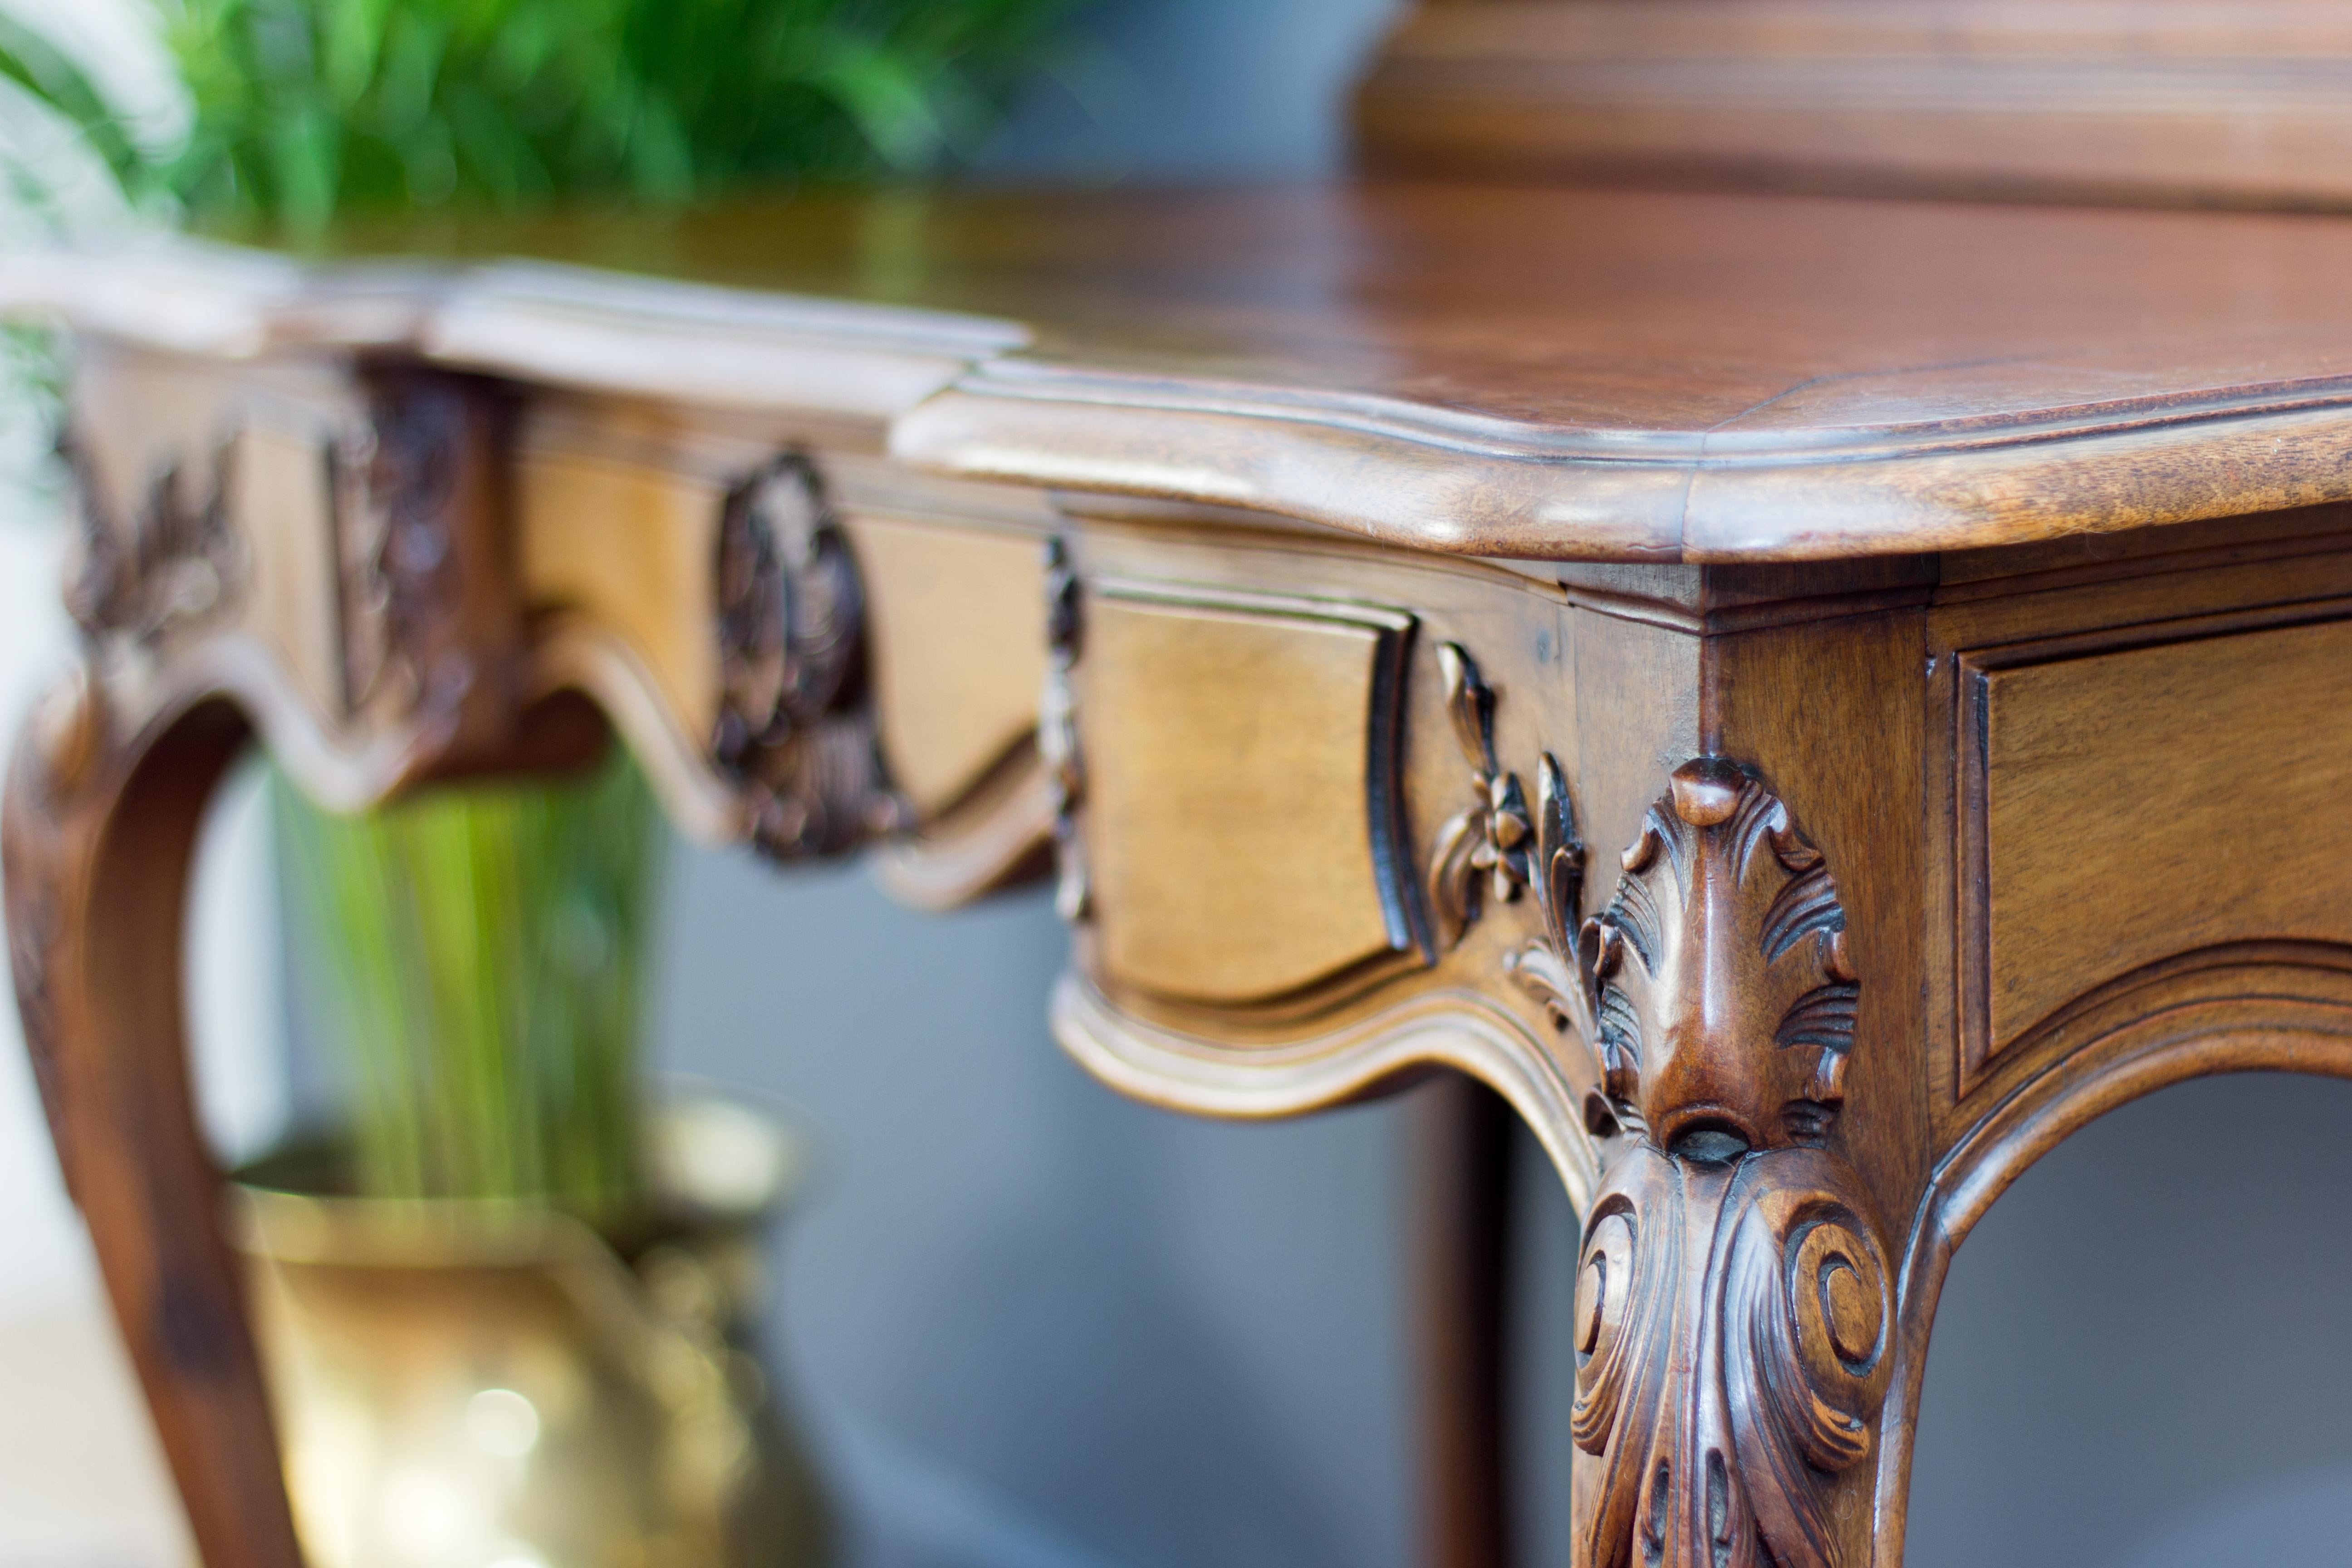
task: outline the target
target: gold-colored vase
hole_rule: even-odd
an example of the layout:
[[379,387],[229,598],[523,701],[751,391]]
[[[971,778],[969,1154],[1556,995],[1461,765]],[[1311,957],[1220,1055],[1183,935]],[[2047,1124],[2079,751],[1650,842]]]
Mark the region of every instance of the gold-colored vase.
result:
[[720,1095],[676,1096],[655,1118],[652,1167],[658,1217],[627,1260],[586,1224],[542,1207],[520,1204],[355,1199],[332,1195],[323,1152],[287,1153],[240,1172],[231,1189],[231,1235],[248,1258],[255,1326],[271,1389],[299,1531],[313,1568],[818,1568],[827,1560],[828,1521],[820,1486],[751,1342],[764,1291],[764,1229],[798,1184],[805,1144],[775,1117]]

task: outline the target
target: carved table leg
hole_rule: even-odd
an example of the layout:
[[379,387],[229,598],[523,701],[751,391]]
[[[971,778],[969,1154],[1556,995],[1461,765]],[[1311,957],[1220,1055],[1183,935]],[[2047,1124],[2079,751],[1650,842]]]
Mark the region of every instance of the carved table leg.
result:
[[1769,791],[1730,763],[1704,759],[1680,768],[1630,851],[1616,899],[1582,933],[1608,1099],[1627,1136],[1584,1220],[1577,1294],[1576,1495],[1580,1562],[1593,1568],[1665,1563],[1675,1568],[1830,1568],[1869,1561],[1874,1452],[1893,1369],[1894,1283],[1880,1201],[1838,1146],[1859,988],[1845,956],[1844,916],[1826,865]]
[[[81,632],[84,661],[39,707],[14,752],[0,815],[0,862],[20,1016],[68,1189],[88,1224],[103,1278],[205,1561],[214,1568],[298,1568],[300,1561],[262,1374],[244,1311],[241,1272],[219,1226],[218,1178],[194,1117],[184,1037],[183,922],[190,853],[213,785],[256,726],[304,788],[343,807],[370,804],[433,771],[577,763],[601,736],[573,702],[520,710],[522,637],[501,478],[511,400],[490,383],[394,367],[363,368],[320,402],[225,400],[210,413],[231,436],[207,456],[79,399],[92,438],[71,444],[83,490],[79,559],[66,598]],[[271,591],[306,581],[333,602]],[[142,507],[114,504],[151,473]]]
[[68,1185],[89,1226],[101,1270],[205,1563],[249,1568],[299,1568],[259,1363],[245,1326],[239,1274],[216,1220],[217,1179],[194,1117],[183,1037],[181,970],[183,909],[191,848],[210,789],[246,736],[243,721],[223,703],[152,723],[140,736],[118,743],[100,689],[79,670],[40,709],[12,759],[0,828],[12,964],[25,1030]]
[[1415,1272],[1422,1406],[1424,1560],[1436,1568],[1507,1568],[1512,1560],[1507,1419],[1508,1250],[1512,1178],[1509,1105],[1482,1083],[1449,1073],[1421,1088],[1414,1100],[1413,1243],[1410,1262]]

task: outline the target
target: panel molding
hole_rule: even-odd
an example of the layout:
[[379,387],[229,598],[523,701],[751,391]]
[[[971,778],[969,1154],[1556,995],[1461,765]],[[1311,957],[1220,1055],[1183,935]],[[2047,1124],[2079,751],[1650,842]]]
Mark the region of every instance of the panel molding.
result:
[[[1065,802],[1065,917],[1085,921],[1096,972],[1108,986],[1180,1005],[1309,1013],[1382,977],[1431,962],[1402,818],[1402,758],[1404,682],[1416,619],[1410,612],[1370,604],[1107,575],[1084,578],[1061,639],[1070,690],[1045,702],[1045,734],[1067,724]],[[1268,803],[1297,792],[1298,768],[1318,770],[1318,789],[1353,773],[1361,837],[1325,822],[1274,843],[1263,839]],[[1283,921],[1276,912],[1292,904],[1312,922]],[[1074,849],[1084,894],[1070,897]],[[1245,657],[1251,687],[1234,689]]]
[[[2294,757],[2293,739],[2324,737],[2317,710],[2304,710],[2295,694],[2247,689],[2233,696],[2226,722],[2251,732],[2211,736],[2211,750],[2242,763],[2241,790],[2192,789],[2195,757],[2184,751],[2143,758],[2125,788],[2072,820],[2094,825],[2120,816],[2137,825],[2154,858],[2193,845],[2193,888],[2176,877],[2141,892],[2180,910],[2176,945],[2135,939],[2134,921],[2094,906],[2103,887],[2127,910],[2140,902],[2116,889],[2135,871],[2111,872],[2100,885],[2068,884],[2076,921],[2101,931],[2117,957],[2101,970],[2037,948],[2028,966],[2059,973],[2020,1001],[2002,1002],[2000,931],[2024,930],[2002,915],[2005,851],[2012,886],[2029,818],[2001,827],[2000,702],[2020,675],[2034,679],[2045,702],[2059,693],[2049,680],[2119,681],[2122,667],[2099,661],[2150,655],[2128,682],[2140,710],[2160,700],[2189,700],[2183,679],[2212,685],[2232,657],[2254,651],[2249,638],[2311,638],[2305,663],[2315,671],[2336,667],[2336,643],[2352,659],[2352,601],[2338,599],[2200,616],[1957,653],[1955,674],[1955,1093],[1959,1101],[2011,1082],[2039,1057],[2070,1048],[2059,1022],[2089,997],[2177,954],[2231,942],[2333,937],[2316,929],[2263,929],[2265,921],[2296,921],[2290,889],[2249,910],[2257,886],[2242,868],[2273,861],[2255,842],[2273,815],[2245,791],[2284,786],[2281,767],[2329,772],[2316,756]],[[2236,879],[2243,898],[2210,884]],[[2042,761],[2043,771],[2069,765],[2063,756]],[[2343,773],[2352,779],[2352,745],[2347,745]],[[2250,758],[2284,759],[2256,767]]]

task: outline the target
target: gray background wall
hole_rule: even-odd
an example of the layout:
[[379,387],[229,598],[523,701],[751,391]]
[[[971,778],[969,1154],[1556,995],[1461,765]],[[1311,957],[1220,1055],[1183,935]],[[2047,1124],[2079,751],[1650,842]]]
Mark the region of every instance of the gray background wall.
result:
[[[1138,1568],[1394,1568],[1412,1560],[1400,1115],[1392,1105],[1269,1128],[1192,1123],[1124,1102],[1086,1079],[1049,1045],[1041,1016],[1063,937],[1036,896],[939,921],[897,910],[855,873],[779,878],[736,857],[681,858],[662,1031],[671,1064],[794,1099],[827,1131],[826,1173],[790,1235],[777,1342],[853,1499],[868,1562],[910,1565],[1131,1564]],[[2267,1078],[2186,1086],[2116,1113],[2026,1175],[1962,1251],[1949,1282],[1927,1376],[1911,1532],[1913,1568],[1996,1563],[2161,1568],[2352,1559],[2351,1293],[2352,1085]],[[1000,174],[1136,180],[1318,174],[1339,163],[1339,94],[1385,16],[1381,0],[1130,0],[1096,12],[1057,89],[1042,93],[996,153]],[[1530,1561],[1565,1563],[1567,1327],[1575,1218],[1529,1150],[1524,1285]]]

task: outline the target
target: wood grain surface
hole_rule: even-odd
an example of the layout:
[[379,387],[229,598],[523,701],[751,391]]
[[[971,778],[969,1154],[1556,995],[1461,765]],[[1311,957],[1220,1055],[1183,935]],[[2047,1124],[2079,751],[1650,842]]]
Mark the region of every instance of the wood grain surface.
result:
[[2266,940],[2352,943],[2352,910],[2336,881],[2288,868],[2352,860],[2352,834],[2326,806],[2352,776],[2352,732],[2334,719],[2352,711],[2352,623],[2337,619],[1989,670],[1981,678],[1987,1035],[1972,1046],[1986,1058],[2001,1051],[2074,994],[2155,962],[2217,942]]
[[[532,729],[590,700],[640,750],[674,814],[787,856],[898,830],[892,879],[926,903],[977,897],[1062,847],[1074,960],[1053,1005],[1055,1037],[1105,1082],[1173,1110],[1242,1118],[1296,1114],[1462,1071],[1528,1122],[1580,1209],[1579,1563],[1895,1567],[1928,1323],[1949,1254],[2016,1172],[2101,1109],[2199,1071],[2352,1067],[2352,950],[2339,836],[2313,822],[2352,770],[2329,721],[2347,704],[2352,513],[2340,506],[1832,562],[1493,562],[1394,547],[1232,509],[968,485],[919,474],[846,423],[804,445],[792,416],[535,385],[307,350],[217,361],[101,346],[85,361],[77,453],[89,504],[70,595],[90,656],[20,744],[4,847],[18,988],[60,1139],[210,1558],[278,1563],[290,1551],[239,1302],[196,1241],[214,1174],[187,1121],[170,915],[193,813],[248,725],[322,794],[363,803],[432,770],[523,770],[575,755]],[[1450,1568],[1494,1568],[1509,1535],[1499,1485],[1493,1139],[1439,1112],[1458,1167],[1422,1173],[1429,1247],[1453,1277],[1427,1280],[1432,1552]],[[761,826],[784,809],[899,805],[877,749],[889,748],[919,800],[795,838]],[[457,658],[499,679],[460,689],[433,675]],[[401,529],[447,547],[388,555]]]
[[[1110,585],[1098,590],[1086,605],[1078,709],[1090,897],[1105,975],[1114,982],[1191,1002],[1236,1004],[1276,998],[1413,947],[1397,841],[1397,742],[1407,616],[1352,605]],[[1282,809],[1304,791],[1322,803],[1311,815]]]
[[[2352,306],[2334,282],[2352,262],[2352,218],[2255,214],[2105,211],[1381,183],[1355,186],[1068,195],[823,196],[655,220],[576,218],[343,236],[344,262],[301,266],[264,253],[190,247],[9,261],[0,293],[16,315],[59,315],[91,331],[226,355],[368,347],[560,385],[826,425],[935,470],[1003,481],[1166,497],[1281,513],[1422,549],[1519,557],[1714,561],[1798,559],[2023,542],[2352,498],[2352,477],[2334,459],[2352,429]],[[397,270],[361,262],[405,249],[433,256]]]
[[930,821],[959,802],[1033,734],[1045,671],[1043,545],[1034,535],[909,521],[877,513],[851,513],[845,523],[860,563],[873,623],[874,671],[883,747],[894,781],[922,820]]

